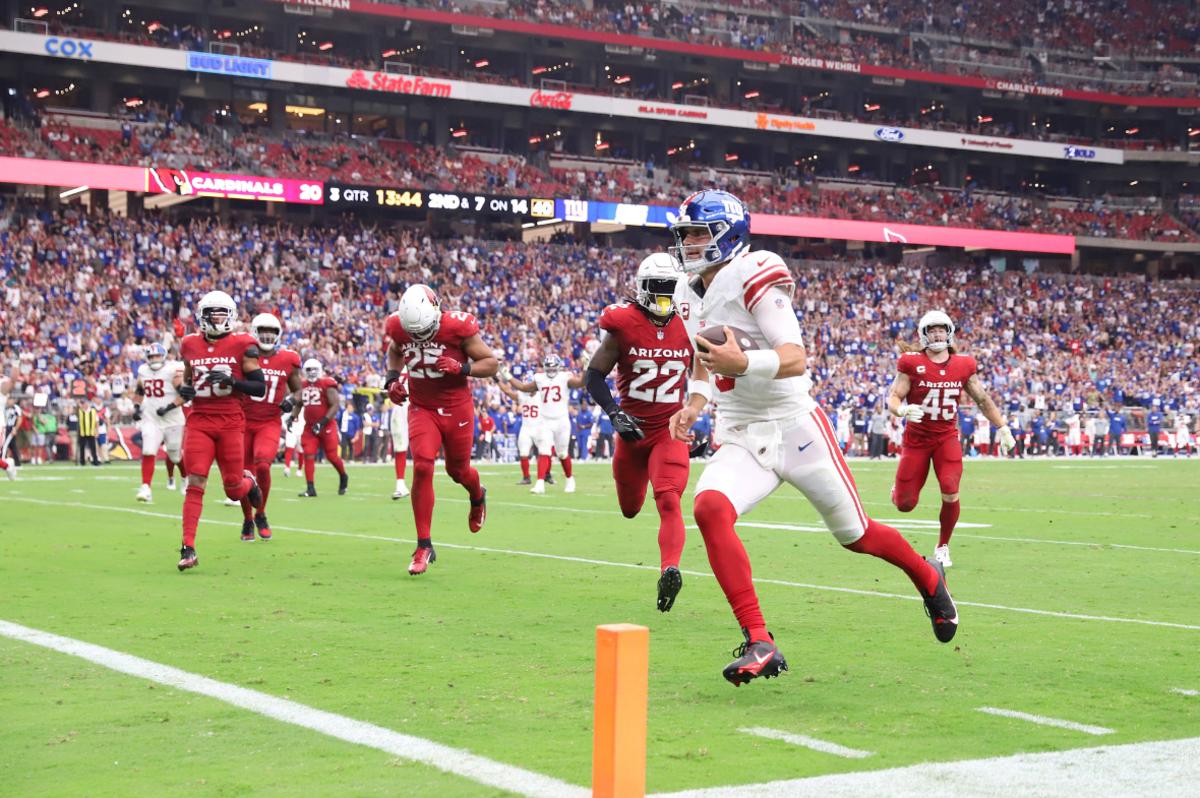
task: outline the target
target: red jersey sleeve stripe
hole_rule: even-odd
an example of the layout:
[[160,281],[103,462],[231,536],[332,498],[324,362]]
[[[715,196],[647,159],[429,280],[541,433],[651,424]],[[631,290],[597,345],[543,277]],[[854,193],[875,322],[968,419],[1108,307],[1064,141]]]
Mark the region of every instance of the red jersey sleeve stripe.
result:
[[744,281],[743,287],[747,289],[762,276],[773,270],[782,268],[781,263],[774,263],[763,268],[753,274]]
[[790,275],[782,274],[769,276],[773,278],[768,282],[757,284],[753,291],[748,290],[745,295],[746,306],[748,310],[752,310],[772,287],[792,285],[793,281]]

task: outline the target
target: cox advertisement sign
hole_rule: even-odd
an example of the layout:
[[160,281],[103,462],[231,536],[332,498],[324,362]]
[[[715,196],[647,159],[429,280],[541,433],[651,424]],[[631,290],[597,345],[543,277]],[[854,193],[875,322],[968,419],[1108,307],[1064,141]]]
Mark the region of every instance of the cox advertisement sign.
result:
[[173,193],[183,195],[286,202],[304,204],[324,204],[324,188],[322,182],[281,178],[207,173],[167,168],[148,168],[147,173],[147,191],[154,193]]
[[93,49],[94,42],[70,38],[58,37],[48,37],[45,41],[44,47],[46,53],[53,56],[89,60],[93,58]]

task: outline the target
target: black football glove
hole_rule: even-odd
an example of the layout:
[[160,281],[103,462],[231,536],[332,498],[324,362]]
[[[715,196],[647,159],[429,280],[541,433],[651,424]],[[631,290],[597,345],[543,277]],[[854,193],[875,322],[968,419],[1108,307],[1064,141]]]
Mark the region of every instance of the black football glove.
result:
[[209,372],[206,381],[213,386],[232,387],[234,383],[234,379],[231,373],[223,370],[214,370]]
[[689,458],[696,458],[703,457],[707,452],[710,444],[710,440],[708,436],[698,436],[692,444],[689,450]]
[[322,432],[325,427],[325,420],[319,420],[311,425],[311,431],[313,435],[319,436]]
[[624,441],[632,442],[644,439],[645,435],[639,424],[640,420],[630,415],[622,410],[618,409],[609,415],[614,429]]
[[142,408],[140,404],[134,406],[135,407],[132,418],[136,422],[140,421],[142,417]]
[[291,413],[295,406],[294,400],[291,396],[287,396],[280,402],[279,407],[282,413],[286,415]]
[[166,414],[176,409],[176,405],[172,404],[168,404],[161,407],[156,410],[156,414],[160,417],[165,417]]
[[191,401],[196,397],[196,390],[192,385],[186,384],[182,384],[177,390],[178,394],[186,401],[184,402]]

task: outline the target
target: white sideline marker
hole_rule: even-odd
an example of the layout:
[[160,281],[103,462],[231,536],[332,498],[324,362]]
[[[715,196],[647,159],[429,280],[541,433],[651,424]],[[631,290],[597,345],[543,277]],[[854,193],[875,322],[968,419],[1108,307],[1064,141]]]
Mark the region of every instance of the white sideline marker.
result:
[[989,707],[979,707],[978,711],[988,714],[1022,720],[1033,723],[1076,731],[1090,735],[1099,736],[1115,733],[1115,730],[1109,728],[1084,724],[1011,710]]
[[1180,695],[1192,697],[1200,696],[1200,690],[1180,688],[1172,688],[1172,692]]
[[395,731],[257,691],[222,682],[96,645],[0,620],[0,635],[77,657],[109,669],[185,691],[213,698],[236,707],[354,744],[366,746],[464,778],[489,787],[533,798],[586,798],[590,791],[557,779],[491,760],[466,751]]
[[748,728],[738,728],[739,732],[773,740],[780,741],[814,750],[819,752],[852,759],[860,759],[873,756],[874,752],[855,749],[803,735],[798,735],[778,730],[762,727],[752,727]]

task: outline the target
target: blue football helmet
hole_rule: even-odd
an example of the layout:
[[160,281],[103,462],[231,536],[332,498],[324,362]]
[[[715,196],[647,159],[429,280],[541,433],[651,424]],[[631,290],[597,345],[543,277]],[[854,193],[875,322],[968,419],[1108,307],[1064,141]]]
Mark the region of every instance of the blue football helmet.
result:
[[554,353],[549,353],[543,358],[542,365],[543,369],[549,378],[555,378],[564,365],[561,357]]
[[157,371],[161,369],[165,364],[167,355],[167,351],[164,345],[156,342],[149,345],[146,351],[146,357],[147,363],[152,370]]
[[[672,223],[670,228],[677,244],[668,250],[686,273],[696,274],[725,263],[750,248],[750,216],[740,199],[728,192],[716,190],[704,190],[691,195],[681,204],[677,218]],[[684,246],[684,238],[698,230],[706,231],[709,243]]]

